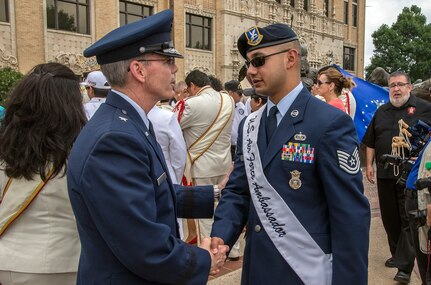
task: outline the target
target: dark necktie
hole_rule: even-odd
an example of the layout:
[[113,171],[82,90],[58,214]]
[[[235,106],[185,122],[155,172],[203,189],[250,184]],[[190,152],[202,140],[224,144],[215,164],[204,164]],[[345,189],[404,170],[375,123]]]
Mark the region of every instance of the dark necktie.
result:
[[277,107],[275,106],[273,106],[270,110],[266,122],[266,127],[267,143],[269,143],[271,138],[277,127],[277,119],[276,115],[278,111]]
[[153,137],[155,140],[156,138],[154,130],[153,125],[149,119],[149,128],[148,128],[150,133]]

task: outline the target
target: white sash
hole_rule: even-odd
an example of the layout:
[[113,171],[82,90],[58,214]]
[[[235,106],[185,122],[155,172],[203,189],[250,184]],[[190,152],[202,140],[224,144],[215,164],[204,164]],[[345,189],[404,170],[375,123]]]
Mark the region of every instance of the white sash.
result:
[[306,285],[328,285],[332,283],[332,254],[325,254],[298,220],[294,214],[278,193],[269,183],[264,174],[257,144],[257,135],[262,114],[266,107],[261,107],[258,111],[253,113],[248,116],[245,122],[243,132],[243,143],[244,161],[253,204],[261,222],[266,232],[279,252],[304,283]]

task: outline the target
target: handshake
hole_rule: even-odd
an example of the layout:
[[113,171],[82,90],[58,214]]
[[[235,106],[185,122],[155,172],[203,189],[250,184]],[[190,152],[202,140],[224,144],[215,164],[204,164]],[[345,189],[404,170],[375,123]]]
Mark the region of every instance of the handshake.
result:
[[211,238],[209,237],[205,237],[201,242],[199,247],[208,251],[210,255],[211,259],[211,264],[210,275],[214,275],[218,274],[226,259],[226,255],[229,250],[229,246],[225,245],[224,246],[224,242],[221,238],[215,237]]

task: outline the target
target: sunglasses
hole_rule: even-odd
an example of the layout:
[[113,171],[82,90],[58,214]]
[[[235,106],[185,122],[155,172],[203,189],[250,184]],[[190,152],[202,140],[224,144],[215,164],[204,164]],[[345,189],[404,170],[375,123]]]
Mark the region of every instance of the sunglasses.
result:
[[265,59],[268,57],[279,54],[288,52],[293,49],[290,48],[290,49],[285,50],[270,54],[269,55],[261,56],[254,57],[254,58],[250,60],[246,60],[245,63],[247,67],[247,69],[250,65],[250,64],[254,67],[260,67],[264,65],[265,63]]

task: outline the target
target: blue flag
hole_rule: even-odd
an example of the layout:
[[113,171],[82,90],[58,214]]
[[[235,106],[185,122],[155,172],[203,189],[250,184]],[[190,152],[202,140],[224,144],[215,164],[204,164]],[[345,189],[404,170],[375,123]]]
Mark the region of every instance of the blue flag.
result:
[[350,74],[337,65],[332,65],[337,68],[345,77],[351,77],[356,85],[351,91],[354,102],[349,102],[350,113],[353,118],[359,140],[361,141],[372,118],[374,114],[378,107],[388,102],[389,102],[389,92],[384,88]]

